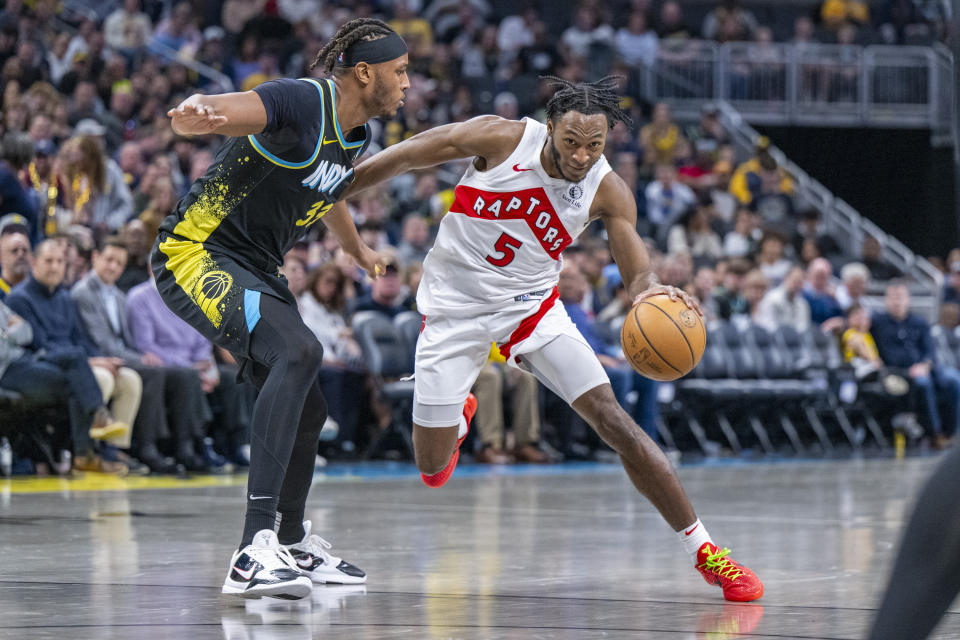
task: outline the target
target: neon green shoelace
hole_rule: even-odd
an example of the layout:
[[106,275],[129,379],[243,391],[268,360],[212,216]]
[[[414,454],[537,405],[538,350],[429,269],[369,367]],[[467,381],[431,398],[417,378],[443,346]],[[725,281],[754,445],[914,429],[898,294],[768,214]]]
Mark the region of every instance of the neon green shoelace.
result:
[[726,557],[732,552],[727,547],[714,553],[708,554],[706,560],[697,568],[702,568],[710,571],[721,577],[734,581],[743,574],[739,567]]

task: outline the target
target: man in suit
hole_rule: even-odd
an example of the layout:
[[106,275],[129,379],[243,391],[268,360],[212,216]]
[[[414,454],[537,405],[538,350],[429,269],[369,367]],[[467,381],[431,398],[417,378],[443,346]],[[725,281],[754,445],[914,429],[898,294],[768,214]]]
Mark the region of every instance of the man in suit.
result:
[[[124,243],[119,238],[107,238],[100,250],[93,252],[92,269],[70,291],[89,336],[102,354],[122,359],[127,366],[137,371],[143,380],[143,394],[135,431],[137,435],[136,450],[138,457],[155,472],[173,472],[176,468],[170,459],[162,456],[157,447],[157,440],[164,436],[168,424],[176,445],[176,459],[192,472],[206,470],[206,464],[194,447],[194,439],[203,437],[203,428],[210,415],[199,373],[196,369],[187,367],[168,367],[158,355],[138,352],[127,322],[126,297],[115,285],[126,266],[128,252]],[[122,448],[129,448],[131,444],[129,437],[126,442],[116,444]]]
[[[103,404],[101,391],[84,353],[78,349],[68,352],[63,350],[50,354],[33,351],[30,347],[34,339],[31,325],[0,301],[0,387],[17,392],[28,406],[35,407],[54,405],[65,406],[67,411],[58,413],[52,422],[59,427],[62,423],[69,428],[63,430],[73,438],[75,450],[82,459],[77,469],[124,475],[130,470],[122,462],[106,460],[95,451],[92,435],[107,436],[108,432],[104,427],[107,421],[113,421]],[[99,429],[96,421],[97,413],[101,415]]]
[[[101,356],[87,336],[79,320],[76,305],[63,285],[66,269],[66,251],[59,240],[45,240],[38,245],[32,261],[32,275],[12,290],[4,301],[12,311],[32,326],[32,341],[25,347],[35,353],[40,366],[19,375],[8,370],[4,378],[4,387],[28,396],[36,386],[48,392],[60,386],[69,385],[74,400],[69,403],[71,431],[74,451],[73,466],[76,470],[125,474],[139,469],[139,464],[132,467],[121,459],[114,459],[115,450],[95,447],[93,440],[105,440],[125,436],[139,405],[142,383],[136,372],[124,366],[121,360]],[[112,400],[115,413],[124,417],[116,421],[104,404]]]

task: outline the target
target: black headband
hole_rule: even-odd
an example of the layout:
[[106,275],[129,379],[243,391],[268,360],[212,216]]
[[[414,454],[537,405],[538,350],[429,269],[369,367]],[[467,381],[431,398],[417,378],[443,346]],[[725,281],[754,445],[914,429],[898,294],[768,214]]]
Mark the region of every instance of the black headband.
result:
[[376,64],[393,60],[407,54],[408,50],[405,41],[396,32],[390,32],[387,36],[373,40],[361,40],[353,44],[339,56],[335,64],[336,67],[352,67],[361,61],[370,64]]

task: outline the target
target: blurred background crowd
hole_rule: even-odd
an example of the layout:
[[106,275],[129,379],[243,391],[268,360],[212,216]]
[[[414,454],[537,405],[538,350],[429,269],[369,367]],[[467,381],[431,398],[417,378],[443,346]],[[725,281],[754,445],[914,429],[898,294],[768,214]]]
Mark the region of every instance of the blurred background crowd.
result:
[[[213,160],[221,140],[175,136],[165,112],[194,92],[244,91],[272,78],[320,76],[307,66],[340,25],[353,17],[382,16],[411,46],[410,87],[401,113],[389,121],[375,121],[372,153],[431,127],[485,113],[540,119],[553,87],[539,77],[549,73],[577,82],[612,74],[622,76],[623,104],[637,123],[633,131],[620,124],[609,132],[605,155],[637,196],[638,226],[661,282],[688,290],[700,299],[708,321],[830,334],[858,380],[876,379],[897,403],[889,416],[895,427],[940,448],[948,446],[960,420],[960,372],[937,356],[934,338],[960,325],[960,249],[935,258],[946,279],[938,324],[910,312],[910,283],[883,259],[879,241],[867,237],[860,255],[849,255],[824,230],[819,213],[794,195],[794,180],[777,162],[763,138],[747,156],[737,155],[712,103],[691,121],[676,121],[668,104],[646,104],[631,87],[637,69],[654,64],[665,49],[679,57],[694,39],[764,43],[925,44],[950,38],[950,3],[944,0],[829,0],[796,8],[775,5],[756,13],[731,0],[695,5],[694,11],[673,0],[588,0],[560,5],[513,2],[508,9],[482,0],[231,0],[84,2],[8,0],[0,16],[2,106],[0,158],[0,389],[8,393],[0,407],[2,472],[66,473],[72,468],[122,474],[224,471],[247,463],[245,446],[255,390],[235,383],[235,364],[228,353],[212,347],[164,308],[151,281],[147,261],[159,224]],[[307,323],[324,346],[323,384],[332,410],[322,451],[329,457],[357,458],[396,416],[368,370],[363,347],[351,331],[352,314],[370,310],[392,317],[415,309],[422,264],[464,165],[454,164],[400,177],[348,204],[367,244],[391,256],[386,275],[372,283],[319,224],[287,256],[283,270]],[[612,455],[573,412],[526,373],[505,368],[493,353],[475,388],[480,401],[473,451],[481,463],[552,462]],[[654,437],[664,396],[660,386],[633,373],[619,350],[619,327],[630,306],[601,227],[594,224],[564,256],[560,298],[606,367],[619,399]],[[824,91],[843,91],[840,76],[824,84]]]

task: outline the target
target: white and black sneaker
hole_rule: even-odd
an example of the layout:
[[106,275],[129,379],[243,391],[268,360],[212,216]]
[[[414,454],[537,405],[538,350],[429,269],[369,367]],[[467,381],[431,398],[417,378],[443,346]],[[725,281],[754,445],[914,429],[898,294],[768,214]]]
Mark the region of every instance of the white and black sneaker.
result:
[[310,578],[301,571],[288,551],[279,543],[275,532],[265,528],[255,535],[251,544],[234,553],[229,571],[222,588],[222,593],[237,595],[244,598],[257,598],[265,596],[290,600],[295,600],[307,597],[311,593],[312,585]]
[[299,569],[314,582],[319,583],[352,584],[361,584],[366,582],[366,573],[359,568],[327,552],[333,546],[318,535],[311,535],[311,521],[303,521],[305,535],[301,542],[286,546]]

